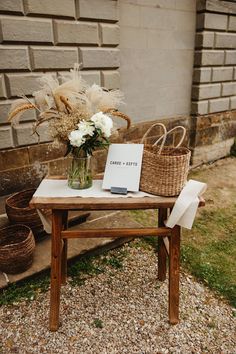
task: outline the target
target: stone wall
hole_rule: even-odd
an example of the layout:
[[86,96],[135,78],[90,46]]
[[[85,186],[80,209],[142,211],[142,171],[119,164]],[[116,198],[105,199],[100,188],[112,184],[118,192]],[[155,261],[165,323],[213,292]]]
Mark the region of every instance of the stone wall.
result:
[[194,151],[193,158],[193,164],[199,164],[218,159],[228,154],[236,136],[236,112],[232,112],[236,107],[236,5],[235,1],[204,0],[197,0],[197,29],[195,41],[195,55],[193,79],[192,100],[193,128],[196,132],[192,141],[192,146]]
[[[83,76],[90,84],[95,82],[110,88],[115,88],[119,86],[119,74],[116,70],[119,66],[119,58],[117,46],[119,42],[118,9],[117,0],[47,0],[43,1],[27,0],[0,0],[0,23],[1,29],[0,44],[0,149],[18,147],[36,143],[37,137],[31,135],[31,122],[36,119],[35,112],[31,112],[24,115],[21,125],[13,129],[7,122],[7,114],[11,104],[17,96],[24,94],[30,97],[33,91],[37,90],[38,84],[36,79],[44,72],[52,72],[59,78],[63,71],[72,68],[75,62],[82,63]],[[41,132],[41,143],[51,140],[43,126]]]
[[236,16],[236,3],[216,0],[212,1],[208,0],[203,1],[199,0],[197,8],[197,30],[195,44],[195,65],[193,79],[194,84],[192,94],[192,113],[203,115],[216,112],[225,111],[232,109],[236,109]]
[[[65,163],[59,158],[63,155],[63,151],[53,149],[45,126],[40,128],[40,146],[36,136],[32,136],[32,124],[36,119],[36,113],[32,111],[24,115],[19,126],[12,128],[7,121],[7,116],[11,103],[20,95],[24,94],[32,99],[32,92],[38,89],[38,83],[36,79],[46,72],[50,72],[60,79],[61,75],[73,67],[74,63],[78,62],[82,64],[82,77],[90,84],[97,83],[110,89],[119,87],[119,51],[117,47],[119,43],[118,6],[118,0],[45,0],[41,1],[31,0],[0,0],[0,7],[0,159],[0,195],[6,194],[30,186],[36,186],[47,172],[56,173]],[[58,158],[58,162],[54,160]]]

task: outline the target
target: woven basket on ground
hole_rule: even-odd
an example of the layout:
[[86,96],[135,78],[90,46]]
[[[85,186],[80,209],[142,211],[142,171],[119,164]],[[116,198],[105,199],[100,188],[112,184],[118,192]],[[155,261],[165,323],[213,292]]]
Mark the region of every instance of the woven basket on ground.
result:
[[[152,145],[145,144],[144,147],[140,184],[140,190],[156,195],[165,196],[178,196],[187,180],[191,153],[189,149],[180,146],[184,139],[187,130],[181,126],[176,127],[167,132],[165,126],[160,123],[156,123],[148,129],[148,130],[144,135],[141,142],[143,143],[148,134],[154,126],[158,125],[162,127],[164,134]],[[183,135],[180,141],[176,147],[164,147],[167,135],[175,130],[180,128],[183,132]],[[161,140],[161,145],[157,147],[157,145]]]
[[[28,189],[15,193],[6,199],[6,205],[5,203],[6,212],[11,223],[14,224],[23,224],[31,228],[36,240],[38,240],[45,235],[42,223],[36,209],[32,209],[29,207],[29,203],[32,197],[35,192],[35,189]],[[47,215],[51,212],[49,211],[44,211]]]
[[23,272],[27,270],[31,265],[33,261],[33,253],[35,249],[35,242],[33,234],[30,228],[24,225],[13,225],[0,229],[0,271],[10,274],[15,274]]

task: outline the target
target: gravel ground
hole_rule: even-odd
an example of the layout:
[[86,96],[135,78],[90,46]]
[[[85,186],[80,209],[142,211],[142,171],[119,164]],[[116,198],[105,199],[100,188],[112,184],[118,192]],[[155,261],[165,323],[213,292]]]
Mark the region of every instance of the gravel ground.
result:
[[167,298],[168,290],[167,281],[161,283],[156,280],[157,269],[156,256],[151,248],[139,247],[136,240],[132,244],[123,246],[128,256],[123,260],[123,269],[117,269],[107,266],[105,272],[98,275],[87,278],[82,286],[73,286],[69,284],[62,288],[61,305],[61,313],[62,325],[56,334],[48,331],[49,292],[39,295],[37,299],[30,302],[23,302],[9,306],[0,307],[1,322],[0,327],[1,353],[77,353],[81,354],[98,353],[120,354],[124,353],[133,354],[183,353],[236,353],[236,319],[233,315],[233,309],[222,300],[217,297],[187,274],[182,273],[181,280],[181,323],[174,326],[168,325]]

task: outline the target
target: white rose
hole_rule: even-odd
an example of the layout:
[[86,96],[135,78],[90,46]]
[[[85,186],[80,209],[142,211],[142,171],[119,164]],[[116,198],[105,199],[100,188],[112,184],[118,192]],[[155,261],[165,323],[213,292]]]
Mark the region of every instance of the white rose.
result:
[[105,137],[110,137],[112,128],[113,127],[113,123],[112,119],[108,116],[101,112],[98,112],[91,117],[91,121],[93,121],[95,125],[95,127],[101,129],[101,130]]
[[72,146],[79,147],[84,143],[86,139],[84,138],[82,133],[78,130],[73,130],[75,131],[71,131],[71,132],[68,137],[69,137],[70,143]]
[[86,135],[93,136],[95,128],[92,122],[87,121],[83,120],[77,125],[78,127],[80,132],[84,135]]

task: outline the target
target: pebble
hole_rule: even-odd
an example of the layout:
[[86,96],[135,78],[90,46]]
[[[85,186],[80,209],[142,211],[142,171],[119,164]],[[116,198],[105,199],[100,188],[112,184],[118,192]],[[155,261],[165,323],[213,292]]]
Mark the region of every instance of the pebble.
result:
[[[69,284],[62,288],[61,297],[61,317],[62,325],[56,333],[48,331],[49,292],[40,294],[31,302],[23,301],[11,306],[1,306],[0,311],[0,353],[27,353],[112,354],[161,354],[178,353],[183,354],[218,353],[231,354],[236,353],[236,318],[233,314],[232,307],[213,293],[209,289],[195,281],[193,277],[182,270],[180,286],[181,293],[180,300],[180,310],[181,322],[174,326],[168,324],[168,282],[157,282],[157,262],[156,255],[152,249],[132,248],[132,244],[123,246],[127,252],[127,257],[123,260],[123,269],[112,269],[112,276],[110,267],[103,273],[88,277],[83,285],[73,287]],[[102,321],[102,328],[95,326],[95,319]]]

